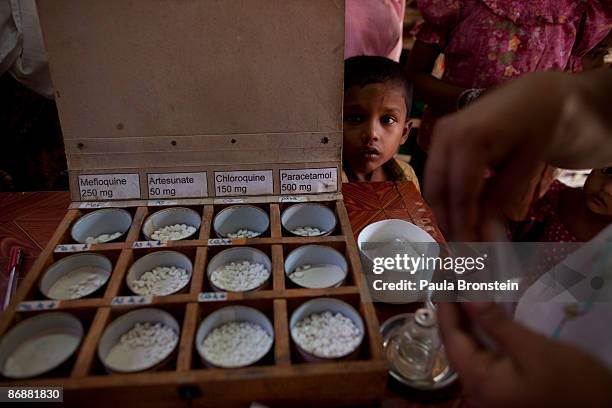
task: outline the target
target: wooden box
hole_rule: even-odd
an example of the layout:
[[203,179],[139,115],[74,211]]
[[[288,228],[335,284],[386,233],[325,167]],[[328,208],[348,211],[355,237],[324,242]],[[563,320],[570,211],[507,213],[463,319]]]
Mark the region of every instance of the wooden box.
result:
[[[135,404],[142,406],[248,406],[253,400],[270,406],[340,406],[373,404],[383,399],[387,374],[375,311],[368,298],[358,253],[341,194],[343,20],[344,1],[328,0],[245,0],[228,2],[212,0],[110,0],[91,2],[79,0],[37,0],[64,136],[73,202],[46,249],[41,253],[0,321],[0,337],[21,320],[54,309],[77,315],[87,330],[75,358],[56,371],[33,379],[15,381],[0,377],[0,386],[64,386],[64,402],[73,405]],[[143,307],[155,307],[169,311],[181,324],[178,352],[163,369],[132,374],[106,374],[96,354],[97,344],[107,324],[126,311]],[[240,304],[252,306],[269,316],[275,331],[273,353],[261,363],[240,369],[204,368],[194,346],[195,333],[203,317],[222,306]],[[354,360],[308,363],[301,361],[289,334],[289,316],[300,303],[316,297],[338,298],[356,307],[365,323],[365,337],[358,356]],[[83,250],[103,254],[113,261],[113,272],[101,295],[77,300],[53,301],[44,298],[36,284],[52,262]],[[229,246],[247,246],[261,249],[272,259],[272,285],[265,290],[212,296],[205,270],[209,257]],[[174,249],[187,255],[195,267],[186,293],[157,297],[131,296],[124,281],[127,270],[137,257],[162,248]],[[330,246],[345,254],[350,273],[342,286],[326,289],[303,289],[289,285],[284,272],[284,259],[291,248],[314,243]],[[126,208],[134,220],[123,241],[79,246],[70,237],[70,228],[80,216],[103,207]],[[213,216],[225,206],[242,203],[254,204],[268,212],[271,226],[265,236],[249,239],[217,240],[211,227]],[[141,226],[150,213],[173,206],[187,206],[202,215],[202,225],[194,239],[163,243],[145,240]],[[290,237],[281,229],[281,210],[295,202],[320,202],[333,210],[339,223],[331,235],[322,237]],[[260,182],[241,182],[251,176]]]

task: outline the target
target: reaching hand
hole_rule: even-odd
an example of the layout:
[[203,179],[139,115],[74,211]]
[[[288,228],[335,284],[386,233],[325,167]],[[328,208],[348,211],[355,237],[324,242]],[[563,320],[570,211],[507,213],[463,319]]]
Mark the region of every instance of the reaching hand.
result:
[[[448,358],[452,366],[456,369],[470,403],[476,407],[543,407],[547,406],[562,407],[612,407],[612,373],[592,357],[573,347],[556,342],[533,332],[511,319],[499,306],[489,303],[438,304],[438,316],[442,337]],[[474,333],[475,327],[494,340],[497,347],[495,351],[482,347]]]

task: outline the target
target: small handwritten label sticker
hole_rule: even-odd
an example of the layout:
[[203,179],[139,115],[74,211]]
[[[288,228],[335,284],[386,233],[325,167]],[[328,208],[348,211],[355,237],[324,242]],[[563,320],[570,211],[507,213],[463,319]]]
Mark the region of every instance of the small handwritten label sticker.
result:
[[165,247],[167,246],[167,242],[163,241],[137,241],[132,244],[132,248],[136,249],[141,248],[154,248]]
[[55,247],[54,251],[55,253],[76,252],[88,251],[91,247],[91,244],[62,244]]
[[28,301],[20,302],[17,307],[17,311],[33,311],[48,310],[57,309],[59,306],[59,301],[55,300],[42,300],[40,301]]
[[148,200],[147,203],[148,206],[171,206],[178,205],[178,201],[176,200],[163,200],[159,199],[161,200]]
[[226,301],[227,299],[227,292],[202,292],[198,294],[198,302],[205,302],[222,301]]
[[209,239],[207,244],[212,246],[215,245],[231,245],[233,244],[233,240],[229,238],[216,238],[214,239]]
[[112,204],[109,202],[83,202],[79,204],[79,208],[82,209],[96,209],[109,207]]
[[111,306],[128,306],[141,305],[150,304],[152,301],[152,296],[115,296],[111,302]]
[[280,196],[279,201],[279,202],[283,203],[288,202],[305,202],[307,201],[307,197],[303,196],[299,196],[287,195],[285,196]]

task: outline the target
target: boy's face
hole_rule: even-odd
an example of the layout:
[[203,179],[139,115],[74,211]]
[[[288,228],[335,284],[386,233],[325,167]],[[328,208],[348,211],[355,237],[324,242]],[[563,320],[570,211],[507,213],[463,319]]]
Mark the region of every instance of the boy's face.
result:
[[587,206],[593,212],[600,215],[608,216],[612,216],[612,167],[601,169],[594,169],[588,177],[583,188],[584,190]]
[[409,130],[404,90],[399,86],[391,82],[370,84],[363,87],[352,86],[345,90],[344,103],[344,118],[343,155],[344,159],[349,165],[352,172],[356,174],[367,174],[371,173],[393,157],[399,147],[407,138]]

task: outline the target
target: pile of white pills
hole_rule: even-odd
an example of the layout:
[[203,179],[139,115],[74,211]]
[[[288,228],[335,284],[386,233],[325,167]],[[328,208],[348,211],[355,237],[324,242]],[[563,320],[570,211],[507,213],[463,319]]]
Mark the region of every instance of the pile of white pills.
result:
[[158,266],[149,271],[144,272],[138,279],[131,282],[131,289],[136,293],[143,296],[150,295],[162,296],[174,293],[186,286],[190,278],[189,275],[185,269],[173,266]]
[[317,357],[330,358],[342,357],[351,353],[359,346],[361,335],[359,328],[348,318],[340,313],[327,312],[312,314],[298,321],[291,331],[294,339],[299,346],[305,351]]
[[254,363],[263,357],[267,352],[271,346],[273,340],[269,335],[260,325],[250,322],[228,322],[212,330],[203,341],[201,350],[203,355],[207,360],[215,365],[223,367],[241,367]]
[[105,359],[106,364],[115,369],[126,371],[135,371],[149,368],[165,359],[175,348],[178,342],[178,335],[173,329],[161,323],[156,323],[145,322],[141,323],[136,323],[134,327],[129,330],[122,335],[119,340],[110,350]]
[[190,225],[182,224],[176,224],[172,225],[166,226],[154,231],[151,236],[152,240],[161,241],[180,240],[189,236],[195,232],[196,228]]
[[318,228],[307,226],[303,226],[305,227],[298,227],[290,231],[294,234],[301,236],[318,236],[322,234],[322,233]]
[[102,234],[96,237],[92,237],[90,236],[86,238],[86,243],[89,244],[94,244],[108,242],[113,240],[121,236],[123,234],[120,232],[114,232],[116,233],[108,234]]
[[228,233],[226,237],[234,239],[239,238],[253,238],[258,236],[262,234],[259,232],[253,231],[246,229],[240,229],[232,233]]
[[75,269],[64,275],[54,282],[48,290],[48,296],[52,299],[76,299],[84,297],[92,293],[102,286],[105,282],[104,276],[100,274],[104,272],[101,268],[91,266],[86,266]]
[[270,272],[263,264],[257,263],[251,263],[246,260],[241,262],[232,262],[224,265],[212,272],[210,278],[212,283],[217,287],[223,290],[235,292],[248,291],[256,288],[262,285],[270,276]]

